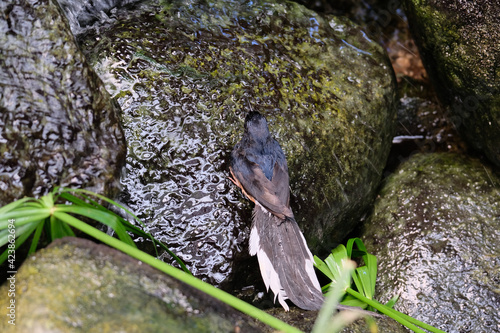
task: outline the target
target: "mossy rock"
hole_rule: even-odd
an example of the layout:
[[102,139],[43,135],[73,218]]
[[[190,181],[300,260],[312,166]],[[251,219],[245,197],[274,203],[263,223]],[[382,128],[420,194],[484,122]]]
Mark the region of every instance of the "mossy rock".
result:
[[[15,293],[12,297],[8,296],[11,284],[9,280],[0,287],[0,291],[4,296],[0,298],[3,320],[0,321],[0,331],[5,332],[172,332],[234,332],[239,329],[243,332],[259,332],[253,320],[219,301],[118,251],[103,245],[99,245],[87,240],[67,237],[53,242],[49,247],[34,254],[20,267],[13,282]],[[11,300],[15,300],[15,327],[7,321],[12,318],[6,316]]]
[[76,43],[66,20],[55,3],[51,0],[31,1],[12,0],[0,2],[0,207],[24,196],[43,196],[55,186],[83,187],[102,194],[111,195],[118,193],[118,178],[125,159],[126,146],[124,134],[117,115],[119,108],[111,99],[102,82],[87,62]]
[[233,2],[229,1],[183,3],[174,1],[151,6],[148,11],[139,11],[83,37],[82,47],[112,94],[119,102],[124,112],[122,118],[129,147],[124,185],[127,192],[126,203],[148,222],[154,234],[165,242],[187,262],[194,273],[215,284],[222,282],[232,271],[231,262],[238,253],[245,252],[252,207],[227,178],[229,153],[242,134],[244,117],[251,108],[265,114],[272,132],[286,153],[291,177],[292,207],[312,249],[316,252],[323,248],[329,251],[335,242],[339,242],[354,228],[373,199],[389,152],[395,119],[395,82],[391,66],[383,48],[371,40],[355,25],[346,19],[321,16],[293,2],[279,1]]
[[475,159],[451,153],[416,154],[401,165],[399,169],[388,178],[375,204],[374,212],[364,227],[363,239],[368,250],[377,256],[379,264],[376,298],[386,302],[395,295],[400,295],[395,309],[448,332],[494,332],[500,325],[498,310],[500,303],[500,267],[498,259],[500,255],[500,177],[488,166]]
[[498,65],[500,57],[500,8],[497,1],[467,1],[459,2],[435,0],[405,0],[404,2],[411,30],[419,47],[424,63],[437,90],[441,99],[448,108],[450,117],[463,136],[471,146],[484,152],[487,157],[499,167],[500,165],[500,69]]

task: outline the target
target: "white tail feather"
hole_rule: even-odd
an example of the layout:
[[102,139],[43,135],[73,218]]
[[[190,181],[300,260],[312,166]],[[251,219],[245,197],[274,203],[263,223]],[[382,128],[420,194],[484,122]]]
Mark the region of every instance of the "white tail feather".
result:
[[307,245],[307,243],[303,234],[300,234],[302,240],[308,253],[309,258],[306,258],[305,263],[305,269],[309,277],[315,288],[321,291],[321,287],[314,269],[314,258]]
[[261,249],[260,244],[260,238],[258,234],[257,228],[252,227],[250,235],[249,244],[249,251],[250,255],[257,255],[261,275],[265,284],[267,292],[270,287],[272,291],[275,296],[274,301],[276,301],[276,297],[281,305],[285,310],[285,311],[289,311],[289,308],[285,301],[288,298],[282,286],[280,279],[269,258],[265,252]]

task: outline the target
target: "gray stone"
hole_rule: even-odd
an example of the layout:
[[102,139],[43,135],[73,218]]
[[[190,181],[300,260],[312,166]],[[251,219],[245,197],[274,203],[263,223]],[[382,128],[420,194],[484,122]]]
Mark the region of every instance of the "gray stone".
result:
[[107,29],[86,35],[82,47],[109,90],[124,110],[123,122],[129,147],[124,185],[129,195],[124,201],[149,223],[152,233],[164,241],[188,263],[193,273],[214,284],[223,283],[232,271],[232,260],[242,252],[246,254],[251,205],[227,179],[229,153],[242,134],[244,117],[251,107],[267,117],[272,132],[286,153],[291,177],[292,207],[310,245],[316,253],[322,246],[328,251],[355,226],[374,197],[389,152],[395,119],[395,82],[391,66],[383,48],[368,38],[356,25],[345,19],[331,17],[325,18],[293,2],[275,1],[240,2],[228,1],[211,2],[193,1],[187,5],[179,1],[171,1],[147,11],[132,13]]
[[405,0],[406,12],[410,26],[429,74],[444,104],[448,106],[451,118],[466,140],[475,148],[483,151],[491,161],[500,167],[500,69],[499,65],[500,53],[500,7],[497,0],[467,1],[425,0]]
[[384,302],[395,295],[401,295],[395,309],[447,332],[495,332],[500,330],[500,318],[497,313],[500,306],[500,177],[478,160],[451,153],[416,154],[388,178],[375,204],[373,214],[364,227],[363,238],[368,250],[378,257],[379,265],[376,293],[376,298]]
[[12,299],[16,301],[16,326],[9,325],[4,314],[0,323],[0,332],[103,332],[234,332],[239,329],[243,332],[259,332],[252,320],[221,302],[154,269],[116,250],[83,239],[69,238],[57,239],[49,247],[34,254],[19,268],[15,282],[16,295],[12,298],[7,297],[10,284],[6,283],[0,286],[2,315]]
[[118,107],[110,98],[101,81],[88,64],[75,42],[67,23],[56,4],[49,0],[33,1],[0,1],[0,206],[24,196],[40,196],[48,192],[53,186],[81,187],[110,195],[117,192],[117,179],[125,158],[125,145],[123,132],[117,117]]

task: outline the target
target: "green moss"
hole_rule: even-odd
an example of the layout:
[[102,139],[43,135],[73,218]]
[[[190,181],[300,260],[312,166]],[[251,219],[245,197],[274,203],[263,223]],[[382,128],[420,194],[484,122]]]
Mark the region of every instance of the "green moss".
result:
[[395,294],[399,295],[397,309],[446,331],[461,330],[488,332],[499,324],[495,305],[498,300],[498,263],[491,259],[500,256],[499,237],[500,179],[490,167],[482,164],[479,160],[451,153],[416,154],[401,165],[399,169],[387,179],[375,203],[373,213],[366,223],[363,238],[369,251],[375,254],[379,260],[379,273],[377,283],[378,299],[387,300]]
[[500,79],[496,74],[500,52],[500,25],[498,18],[497,4],[493,1],[451,3],[444,1],[406,0],[407,13],[412,30],[428,70],[441,99],[448,108],[456,126],[472,146],[483,151],[492,162],[500,165],[500,107],[498,102],[500,93]]
[[[83,43],[88,53],[97,52],[95,67],[119,89],[114,91],[124,111],[124,123],[129,141],[128,176],[123,180],[135,198],[129,203],[140,215],[152,210],[154,215],[141,217],[160,223],[175,243],[181,243],[178,250],[196,258],[200,256],[198,249],[189,247],[191,234],[198,235],[196,230],[186,231],[186,223],[209,230],[208,225],[213,221],[230,236],[214,246],[209,237],[220,237],[209,233],[198,242],[212,256],[230,257],[236,250],[233,239],[242,238],[234,232],[248,229],[250,205],[226,182],[228,155],[241,136],[244,117],[251,106],[267,117],[271,130],[287,154],[291,179],[293,209],[313,248],[330,247],[330,242],[340,241],[356,224],[373,197],[388,155],[395,118],[395,90],[392,70],[383,48],[367,39],[359,28],[348,21],[331,17],[325,18],[293,2],[255,2],[250,5],[224,1],[209,4],[195,2],[188,6],[172,1],[154,16],[144,13],[104,31],[99,42],[90,35]],[[194,200],[194,193],[201,193],[212,201],[205,204]],[[145,84],[147,92],[130,87],[129,76],[135,84]],[[139,49],[142,54],[142,64],[129,60]],[[150,115],[136,112],[140,105],[147,105]],[[139,158],[144,150],[153,153],[148,160]],[[213,280],[217,270],[209,268],[206,273]],[[330,28],[335,22],[338,31]],[[133,92],[124,95],[121,89]]]
[[[137,261],[105,246],[100,246],[88,241],[68,238],[37,253],[20,268],[16,277],[16,327],[10,326],[6,320],[0,322],[1,332],[10,332],[12,328],[25,332],[41,329],[48,331],[73,332],[115,332],[124,330],[128,332],[160,332],[166,329],[170,332],[231,332],[236,324],[252,331],[252,327],[243,321],[243,317],[213,300],[206,299],[200,294],[172,279],[167,277],[148,267],[138,267]],[[1,297],[0,302],[2,308],[6,308],[9,297]],[[0,290],[7,295],[6,284]]]

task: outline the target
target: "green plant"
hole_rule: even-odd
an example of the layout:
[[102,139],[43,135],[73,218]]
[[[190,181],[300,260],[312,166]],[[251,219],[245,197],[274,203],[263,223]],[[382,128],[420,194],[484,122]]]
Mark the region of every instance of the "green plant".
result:
[[[192,276],[182,261],[163,244],[157,241],[150,235],[100,204],[97,199],[101,200],[124,210],[144,227],[143,223],[133,214],[121,205],[105,197],[86,190],[76,189],[55,188],[53,191],[39,199],[29,198],[23,198],[0,208],[0,246],[13,245],[17,248],[24,243],[33,235],[28,253],[34,253],[39,245],[40,238],[44,230],[49,241],[66,236],[74,236],[73,228],[78,230],[159,270],[189,285],[276,329],[288,333],[300,333],[301,331],[291,326],[261,310],[219,289]],[[345,294],[344,288],[349,284],[349,275],[353,268],[347,260],[338,270],[340,283],[333,286],[319,314],[313,332],[338,332],[343,326],[359,317],[360,313],[352,312],[344,312],[331,317],[339,298]],[[147,237],[170,254],[181,265],[182,271],[138,249],[130,236],[130,232],[142,237]],[[88,224],[75,216],[82,216],[99,222],[113,229],[117,238],[111,236]],[[9,247],[0,256],[0,264],[8,259]],[[13,233],[15,238],[15,242],[11,241]],[[67,203],[57,203],[65,200]]]
[[[33,233],[33,238],[29,249],[30,253],[35,251],[44,228],[50,240],[66,236],[74,236],[73,228],[91,236],[97,240],[129,255],[197,289],[274,328],[289,333],[300,333],[301,331],[287,324],[259,309],[219,289],[192,276],[180,259],[175,256],[166,246],[158,242],[160,246],[170,253],[176,259],[183,270],[178,269],[138,249],[127,232],[132,232],[140,236],[152,238],[151,236],[101,205],[90,197],[94,197],[126,210],[124,207],[109,199],[89,191],[78,189],[72,189],[56,188],[50,193],[39,199],[29,198],[23,198],[0,208],[0,246],[15,244],[15,248],[20,247]],[[82,216],[92,219],[110,227],[114,230],[118,239],[111,236],[75,217],[72,215]],[[0,257],[0,263],[4,262],[8,257],[9,248]],[[15,230],[16,242],[10,242],[11,230]],[[67,200],[72,204],[55,204],[59,200]],[[128,211],[126,212],[132,216],[142,225],[139,219]],[[76,193],[82,197],[77,197],[71,193]]]
[[[397,300],[396,296],[384,305],[373,299],[375,292],[375,285],[377,273],[377,260],[375,256],[368,253],[364,244],[359,238],[353,238],[348,241],[347,246],[340,245],[323,261],[315,256],[315,266],[324,274],[333,281],[323,287],[323,291],[329,290],[331,283],[338,284],[341,279],[342,271],[346,262],[353,258],[361,257],[365,265],[359,267],[352,271],[351,276],[354,282],[355,291],[351,286],[350,282],[344,286],[344,291],[342,295],[343,299],[340,304],[361,307],[372,311],[376,310],[392,318],[398,322],[416,332],[424,332],[421,328],[434,332],[446,333],[445,332],[397,311],[392,308]],[[355,244],[358,249],[353,249]]]
[[345,295],[345,289],[350,286],[350,277],[355,267],[355,263],[350,260],[347,260],[342,262],[338,272],[339,274],[337,282],[333,285],[329,284],[328,287],[329,291],[325,299],[325,302],[321,308],[313,328],[312,333],[337,333],[345,326],[364,315],[355,311],[343,311],[332,316],[332,314],[335,310],[340,300]]
[[[180,259],[162,243],[154,239],[150,234],[145,232],[122,217],[98,203],[93,197],[99,199],[124,210],[144,227],[143,223],[137,217],[124,207],[116,202],[101,195],[82,189],[68,189],[56,187],[53,191],[39,199],[29,198],[24,198],[0,208],[0,247],[7,244],[11,232],[8,227],[10,220],[15,221],[15,248],[19,247],[28,239],[30,235],[34,233],[28,254],[35,252],[44,228],[49,241],[67,236],[76,236],[67,221],[69,214],[79,215],[92,219],[112,228],[121,241],[135,248],[136,245],[127,232],[131,232],[136,235],[149,238],[154,243],[156,252],[156,244],[170,254],[185,272],[190,272]],[[9,248],[0,255],[0,265],[7,259]],[[77,220],[75,228],[80,229],[85,222]],[[94,234],[98,229],[88,229],[90,236],[95,238]],[[68,201],[70,204],[55,204],[59,199]],[[74,195],[73,193],[79,194],[81,198]]]

